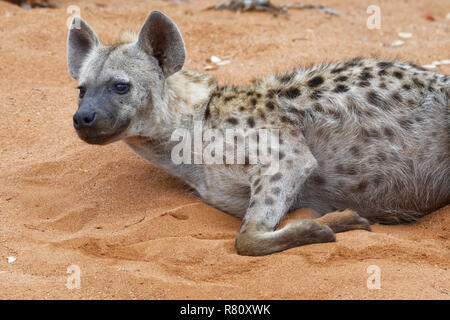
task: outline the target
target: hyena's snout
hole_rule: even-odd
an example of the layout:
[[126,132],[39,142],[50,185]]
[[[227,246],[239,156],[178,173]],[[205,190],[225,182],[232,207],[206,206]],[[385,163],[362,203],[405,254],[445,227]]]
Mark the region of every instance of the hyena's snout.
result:
[[97,118],[97,113],[93,110],[89,108],[83,108],[79,110],[78,110],[73,117],[73,124],[75,129],[78,130],[84,130],[92,127],[95,125]]
[[129,119],[123,119],[117,116],[112,110],[108,110],[106,105],[100,105],[96,108],[88,104],[80,107],[73,117],[73,125],[79,137],[86,142],[92,144],[106,144],[121,139],[125,133],[126,129],[129,127],[130,121]]

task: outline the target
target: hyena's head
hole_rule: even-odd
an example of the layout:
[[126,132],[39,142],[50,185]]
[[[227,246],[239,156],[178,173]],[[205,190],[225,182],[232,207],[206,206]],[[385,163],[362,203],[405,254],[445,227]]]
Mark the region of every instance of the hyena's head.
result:
[[166,78],[181,69],[185,60],[185,49],[183,40],[175,24],[167,17],[160,12],[154,11],[147,18],[134,42],[109,46],[101,44],[93,30],[81,18],[75,17],[69,31],[67,47],[68,61],[68,66],[71,76],[79,82],[79,90],[78,109],[73,118],[74,126],[80,138],[89,143],[96,144],[105,144],[127,137],[140,134],[148,128],[148,120],[167,109],[167,95],[165,89]]

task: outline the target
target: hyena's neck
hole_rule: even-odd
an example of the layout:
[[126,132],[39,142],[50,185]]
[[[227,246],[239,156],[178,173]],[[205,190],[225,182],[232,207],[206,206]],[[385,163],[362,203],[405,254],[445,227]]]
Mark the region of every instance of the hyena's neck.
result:
[[203,113],[206,106],[211,99],[213,93],[217,88],[217,82],[213,77],[188,70],[182,70],[168,78],[166,83],[167,87],[167,93],[169,101],[168,114],[172,116],[172,121],[177,125],[192,118],[200,117]]
[[[198,177],[199,173],[193,172],[193,167],[178,165],[172,161],[171,153],[173,148],[180,141],[171,141],[172,134],[179,129],[188,130],[192,136],[194,128],[194,121],[203,121],[206,108],[217,88],[217,84],[214,78],[206,75],[187,70],[183,70],[174,74],[167,79],[165,99],[168,103],[167,109],[163,110],[158,110],[158,123],[153,123],[145,126],[154,129],[149,132],[125,139],[125,143],[141,156],[154,164],[162,167],[177,176],[188,182],[191,186],[195,187],[194,177]],[[156,119],[149,119],[150,122]]]

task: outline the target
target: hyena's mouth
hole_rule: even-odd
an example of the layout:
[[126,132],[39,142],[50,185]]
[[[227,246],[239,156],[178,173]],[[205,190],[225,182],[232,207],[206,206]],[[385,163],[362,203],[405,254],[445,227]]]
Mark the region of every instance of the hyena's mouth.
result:
[[131,121],[129,119],[128,121],[119,126],[118,128],[111,132],[103,132],[97,128],[92,128],[80,130],[76,130],[79,138],[86,142],[90,144],[103,145],[111,143],[119,140],[123,138],[123,134],[129,126]]

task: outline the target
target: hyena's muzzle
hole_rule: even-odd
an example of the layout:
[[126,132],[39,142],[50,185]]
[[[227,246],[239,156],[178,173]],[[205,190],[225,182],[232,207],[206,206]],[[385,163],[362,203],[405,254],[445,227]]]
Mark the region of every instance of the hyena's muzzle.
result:
[[119,103],[109,98],[110,94],[106,93],[104,89],[99,89],[100,93],[93,90],[87,93],[79,103],[79,108],[73,117],[73,124],[79,137],[86,142],[92,144],[104,144],[118,140],[123,132],[127,129],[130,123],[130,119],[121,119],[117,111],[121,108],[115,104]]

